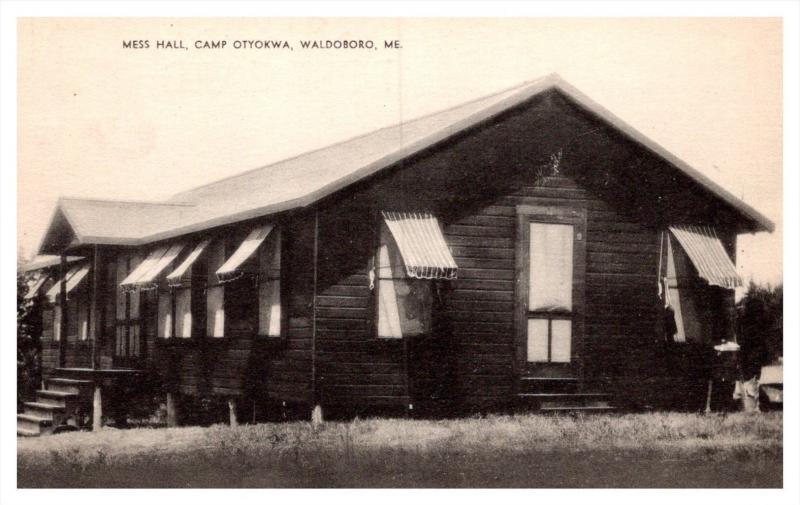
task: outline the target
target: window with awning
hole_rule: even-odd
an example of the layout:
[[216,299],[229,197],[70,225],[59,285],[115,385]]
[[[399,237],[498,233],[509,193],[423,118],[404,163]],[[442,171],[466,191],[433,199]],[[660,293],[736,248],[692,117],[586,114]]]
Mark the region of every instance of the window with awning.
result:
[[48,290],[47,295],[48,300],[52,303],[58,303],[60,295],[62,281],[66,279],[66,290],[67,296],[85,279],[89,272],[90,266],[87,264],[81,265],[73,266],[64,277],[57,282]]
[[258,249],[273,229],[273,225],[263,225],[253,229],[230,257],[225,262],[221,267],[216,270],[216,274],[220,282],[224,282],[233,280],[243,274],[241,268],[245,263]]
[[[88,275],[90,268],[89,264],[72,266],[66,275],[52,286],[47,293],[47,300],[55,305],[53,312],[53,337],[56,342],[62,338],[61,329],[61,321],[66,310],[68,324],[67,337],[75,337],[80,340],[86,340],[88,336],[88,301],[85,296],[85,291],[83,296],[72,296],[77,292],[83,281]],[[60,298],[62,281],[66,281],[67,303],[66,307],[62,307]]]
[[35,299],[38,295],[42,288],[49,278],[49,275],[41,272],[31,281],[28,287],[28,290],[24,298],[26,300]]
[[171,273],[166,276],[167,281],[171,286],[175,286],[179,285],[183,282],[189,281],[191,277],[191,270],[193,265],[203,253],[206,249],[211,241],[209,238],[200,242],[194,247],[192,251]]
[[724,329],[719,317],[723,291],[741,286],[742,282],[716,231],[711,226],[670,226],[662,235],[660,270],[660,292],[665,304],[673,313],[664,317],[671,317],[674,324],[665,325],[666,337],[678,342],[707,343],[721,338]]
[[742,286],[742,281],[736,270],[735,266],[725,249],[715,230],[709,226],[670,226],[670,230],[690,259],[700,277],[707,281],[709,285],[730,289]]
[[431,280],[439,279],[444,280],[454,279],[457,274],[457,266],[448,248],[437,219],[429,213],[414,213],[384,212],[380,232],[380,242],[373,275],[377,297],[377,335],[384,338],[399,338],[424,334],[430,331],[433,299]]
[[156,280],[172,262],[176,259],[183,249],[184,244],[174,244],[161,246],[151,251],[148,255],[120,284],[123,289],[131,290],[134,289],[153,289],[157,287]]
[[394,240],[404,265],[406,274],[409,278],[426,279],[454,279],[457,275],[457,266],[448,247],[436,217],[429,213],[389,212],[382,212],[384,221]]
[[188,255],[166,276],[167,286],[161,286],[159,291],[158,306],[158,336],[165,339],[174,337],[186,339],[193,337],[195,324],[200,324],[202,329],[202,315],[206,312],[202,310],[197,300],[204,302],[203,293],[206,284],[200,281],[195,274],[198,266],[204,266],[199,262],[210,243],[211,239],[205,239],[194,245]]

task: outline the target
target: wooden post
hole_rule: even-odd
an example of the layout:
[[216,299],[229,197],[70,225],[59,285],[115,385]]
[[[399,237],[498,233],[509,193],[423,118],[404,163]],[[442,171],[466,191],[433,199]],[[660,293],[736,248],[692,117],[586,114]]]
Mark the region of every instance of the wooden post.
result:
[[93,431],[99,431],[102,427],[102,400],[101,385],[97,382],[94,387],[93,402],[93,418],[92,427]]
[[228,399],[229,414],[229,418],[230,426],[234,427],[238,426],[237,410],[237,406],[236,401],[233,397]]
[[323,421],[323,415],[319,388],[317,382],[317,348],[316,341],[317,337],[316,310],[317,306],[318,260],[319,221],[318,210],[315,208],[314,219],[313,267],[312,300],[312,342],[311,371],[312,403],[314,406],[312,412],[312,425],[320,425]]
[[324,422],[323,413],[321,405],[318,404],[313,407],[311,418],[312,425],[317,426]]
[[705,414],[710,414],[711,412],[712,389],[713,379],[710,378],[708,381],[707,395],[706,402],[705,410]]
[[59,301],[61,317],[60,321],[59,356],[59,367],[66,367],[66,346],[68,327],[68,314],[69,312],[67,304],[67,257],[63,253],[60,258],[60,288]]
[[94,245],[91,281],[90,306],[88,315],[89,321],[88,327],[92,348],[92,369],[99,369],[99,351],[98,336],[100,325],[98,324],[99,320],[98,313],[98,284],[100,280],[99,269],[100,262],[98,245]]
[[166,396],[166,421],[168,427],[175,427],[178,425],[177,418],[177,408],[175,394],[167,391]]

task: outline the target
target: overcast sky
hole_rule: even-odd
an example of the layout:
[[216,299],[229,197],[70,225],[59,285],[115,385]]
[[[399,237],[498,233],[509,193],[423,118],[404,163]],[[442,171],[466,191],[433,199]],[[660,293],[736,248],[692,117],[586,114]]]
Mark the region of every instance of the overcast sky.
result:
[[[782,278],[781,21],[762,19],[623,20],[573,19],[469,19],[395,20],[203,19],[196,20],[30,19],[19,22],[19,94],[18,239],[25,254],[34,253],[59,195],[154,201],[182,190],[487,94],[554,72],[769,217],[778,224],[776,233],[739,236],[738,268],[745,279],[776,283]],[[301,49],[301,40],[373,40],[378,50]],[[291,49],[235,49],[234,41],[287,41]],[[195,41],[228,41],[224,49],[195,49]],[[124,49],[122,41],[149,40],[147,49]],[[158,49],[158,41],[181,41],[187,49]],[[384,49],[384,40],[399,40],[403,49]]]

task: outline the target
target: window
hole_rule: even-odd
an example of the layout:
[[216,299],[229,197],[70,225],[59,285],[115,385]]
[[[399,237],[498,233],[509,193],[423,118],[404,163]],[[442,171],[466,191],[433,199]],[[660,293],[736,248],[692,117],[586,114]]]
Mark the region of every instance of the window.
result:
[[117,288],[116,305],[115,346],[114,353],[116,358],[131,358],[141,356],[142,351],[140,321],[140,294],[138,290],[126,288],[120,284],[136,267],[142,261],[137,255],[121,255],[116,262],[116,284]]
[[708,343],[716,340],[721,331],[722,324],[716,320],[721,306],[718,294],[721,288],[710,287],[698,277],[690,259],[681,246],[670,233],[665,233],[666,242],[662,247],[662,253],[666,253],[666,277],[663,278],[665,295],[665,305],[670,306],[674,314],[675,333],[671,336],[675,342]]
[[[85,264],[72,267],[61,280],[61,278],[51,286],[47,293],[48,300],[54,304],[53,319],[54,328],[53,337],[57,342],[63,337],[61,325],[63,316],[67,318],[66,341],[84,341],[88,339],[89,308],[88,290],[83,280],[89,275],[90,266]],[[66,280],[66,290],[67,296],[66,309],[61,304],[62,280]]]
[[529,248],[528,319],[528,347],[527,358],[529,362],[571,362],[572,323],[571,319],[573,279],[573,225],[530,222],[529,227],[530,244]]
[[276,229],[268,237],[265,242],[260,248],[258,258],[258,334],[273,337],[281,336],[281,316],[281,237],[280,230]]
[[431,327],[432,293],[430,280],[412,278],[408,276],[397,245],[386,224],[381,224],[379,249],[377,255],[375,272],[376,282],[375,286],[378,309],[377,314],[377,333],[380,338],[399,338],[419,335],[429,332]]
[[208,248],[207,255],[207,277],[206,284],[207,288],[206,305],[206,333],[207,337],[220,338],[224,337],[225,325],[225,315],[224,304],[225,286],[219,282],[216,273],[219,268],[225,263],[226,244],[224,239],[219,239],[211,243]]
[[159,316],[158,335],[163,339],[175,337],[183,339],[190,338],[205,330],[205,303],[206,265],[205,261],[198,261],[205,253],[211,241],[207,239],[196,244],[182,260],[177,262],[176,268],[166,276],[166,282],[160,284],[159,293]]

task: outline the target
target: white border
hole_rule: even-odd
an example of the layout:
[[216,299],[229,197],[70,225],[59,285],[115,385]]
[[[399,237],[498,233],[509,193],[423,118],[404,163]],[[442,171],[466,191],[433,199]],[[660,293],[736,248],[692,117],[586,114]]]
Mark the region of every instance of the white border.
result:
[[[670,16],[702,17],[711,16],[775,16],[784,18],[784,256],[785,306],[790,309],[798,307],[798,270],[800,217],[798,137],[798,88],[798,46],[798,6],[795,2],[475,2],[451,3],[269,2],[163,2],[3,2],[0,8],[0,60],[2,67],[0,86],[0,186],[2,246],[0,253],[1,348],[0,433],[0,503],[61,503],[65,502],[137,504],[157,496],[159,502],[166,497],[203,503],[217,503],[234,499],[280,500],[304,498],[342,503],[364,502],[405,503],[410,499],[421,500],[443,499],[439,491],[382,492],[378,491],[273,491],[223,490],[183,491],[180,497],[169,491],[114,490],[16,490],[15,418],[11,398],[15,396],[14,345],[16,246],[16,146],[16,22],[19,17],[133,16],[216,17],[246,16],[393,17],[448,17],[456,13],[462,17],[570,16],[574,14],[599,17]],[[590,500],[594,503],[641,503],[642,499],[657,503],[673,503],[677,500],[724,502],[728,504],[779,503],[800,503],[798,445],[798,357],[800,357],[798,314],[796,310],[785,310],[786,406],[784,413],[784,491],[730,490],[679,491],[617,490],[445,491],[452,499],[481,503],[492,498],[534,500]]]

